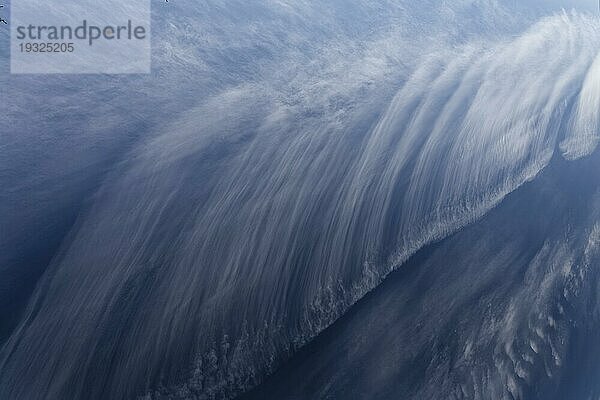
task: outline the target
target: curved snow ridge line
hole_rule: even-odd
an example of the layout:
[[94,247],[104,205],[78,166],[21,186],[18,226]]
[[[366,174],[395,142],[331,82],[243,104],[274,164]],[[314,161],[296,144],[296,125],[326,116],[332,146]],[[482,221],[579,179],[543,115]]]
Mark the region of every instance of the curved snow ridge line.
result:
[[[379,240],[395,187],[389,182],[398,182],[405,173],[411,176],[406,204],[430,206],[417,212],[408,206],[401,224],[406,230],[399,234],[401,249],[389,258],[388,267],[382,269],[373,262],[365,262],[361,277],[348,286],[342,279],[330,279],[310,304],[303,318],[301,333],[291,339],[294,348],[301,346],[329,325],[420,248],[451,233],[482,216],[499,203],[505,196],[536,176],[550,161],[560,136],[560,121],[569,115],[568,104],[576,98],[579,105],[572,121],[595,121],[589,105],[599,98],[600,90],[594,87],[594,56],[597,52],[598,26],[595,20],[576,14],[564,14],[543,21],[517,40],[490,50],[468,48],[445,65],[439,66],[439,60],[424,62],[425,66],[414,73],[370,134],[362,158],[355,167],[355,177],[348,193],[349,213],[367,203],[374,211],[366,221],[371,232],[365,237]],[[378,194],[390,192],[380,198],[383,203],[365,201],[374,187],[364,183],[378,173],[383,173]],[[564,141],[582,134],[581,124],[572,123]],[[209,393],[222,393],[233,381],[225,380],[209,389]],[[393,144],[395,152],[382,169],[380,154],[388,152]],[[435,184],[423,184],[433,179],[440,179],[440,193],[427,193]],[[587,142],[581,156],[592,153],[596,144]],[[414,147],[421,146],[416,168],[407,165],[415,160]],[[445,170],[436,163],[445,157],[449,159]],[[177,389],[186,396],[193,392],[188,386]],[[428,122],[441,105],[441,111],[434,123]],[[458,136],[443,140],[457,128]],[[231,376],[244,376],[238,371],[230,371]],[[551,49],[553,56],[550,63],[547,56]],[[273,362],[265,370],[273,370]],[[198,368],[196,378],[203,375]],[[272,359],[278,358],[274,350]]]
[[[439,57],[422,61],[380,119],[378,92],[348,104],[350,97],[339,99],[336,93],[310,93],[297,105],[283,105],[272,99],[270,92],[254,85],[227,92],[202,106],[184,122],[140,150],[140,155],[126,164],[117,179],[106,184],[63,258],[58,260],[39,304],[1,353],[0,398],[131,398],[145,390],[154,398],[228,398],[255,385],[287,355],[322,331],[419,248],[452,232],[486,212],[512,190],[532,178],[547,164],[559,139],[559,121],[568,116],[597,50],[597,21],[575,14],[546,19],[513,42],[491,48],[480,45],[440,53]],[[172,385],[183,363],[190,371],[186,385]],[[313,115],[314,104],[331,106],[326,113]],[[22,384],[31,373],[37,377],[34,383]],[[549,50],[557,54],[548,64]]]

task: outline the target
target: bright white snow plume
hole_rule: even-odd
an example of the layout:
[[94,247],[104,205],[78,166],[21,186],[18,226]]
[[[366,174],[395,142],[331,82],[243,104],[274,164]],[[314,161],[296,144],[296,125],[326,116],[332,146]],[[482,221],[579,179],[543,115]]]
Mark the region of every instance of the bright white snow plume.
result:
[[[192,42],[157,44],[166,65],[193,65],[201,80],[217,76],[222,80],[199,95],[199,104],[155,124],[153,136],[138,144],[109,174],[37,289],[25,317],[0,352],[0,397],[10,399],[73,398],[130,398],[146,393],[149,398],[227,398],[256,384],[287,355],[322,331],[418,249],[475,220],[542,169],[556,153],[570,159],[592,153],[598,142],[598,62],[600,24],[596,18],[567,12],[543,19],[519,34],[501,7],[491,2],[477,2],[476,27],[459,21],[463,5],[406,10],[398,4],[359,2],[347,14],[324,11],[306,1],[293,5],[278,0],[241,16],[220,4],[215,5],[232,25],[224,30],[246,32],[257,42],[222,41],[216,28],[205,35],[184,24],[166,28]],[[212,69],[225,59],[238,64],[217,74]],[[316,32],[310,18],[321,21],[324,32]],[[458,23],[456,33],[444,29],[449,20]],[[374,34],[363,28],[386,22]],[[352,11],[365,18],[354,26]],[[294,43],[279,52],[277,42]],[[200,13],[208,13],[210,6],[199,5]],[[499,21],[509,25],[489,31]],[[276,16],[268,22],[261,12]]]

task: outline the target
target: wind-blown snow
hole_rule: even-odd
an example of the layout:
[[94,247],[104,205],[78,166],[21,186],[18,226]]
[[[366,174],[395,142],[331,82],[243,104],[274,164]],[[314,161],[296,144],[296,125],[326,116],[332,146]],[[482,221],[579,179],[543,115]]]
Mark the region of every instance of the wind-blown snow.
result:
[[[346,3],[275,2],[239,4],[240,10],[217,1],[191,7],[188,18],[169,16],[159,30],[177,39],[158,41],[157,79],[174,67],[180,86],[197,76],[193,95],[165,80],[155,87],[192,96],[181,101],[188,106],[163,117],[159,106],[169,98],[140,91],[151,98],[137,117],[158,112],[149,120],[150,131],[112,168],[39,284],[20,323],[0,351],[0,397],[8,399],[97,398],[227,398],[255,385],[287,356],[327,327],[417,250],[479,218],[519,186],[532,179],[557,155],[573,160],[590,154],[598,147],[600,22],[587,14],[559,11],[545,18],[511,17],[508,8],[495,2],[463,2],[442,6],[430,1],[418,7],[406,2],[359,2],[346,8]],[[218,16],[218,23],[195,27],[195,18],[204,23]],[[118,117],[128,121],[128,108]],[[445,28],[453,20],[457,31]]]

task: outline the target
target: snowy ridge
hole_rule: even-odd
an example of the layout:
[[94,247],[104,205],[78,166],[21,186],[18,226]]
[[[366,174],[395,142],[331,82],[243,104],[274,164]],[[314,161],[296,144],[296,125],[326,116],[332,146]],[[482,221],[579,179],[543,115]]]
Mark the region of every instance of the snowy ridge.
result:
[[[319,60],[329,68],[321,81],[301,74],[287,84],[267,80],[228,87],[166,124],[160,134],[137,146],[103,183],[92,206],[38,288],[24,320],[0,352],[0,397],[8,399],[77,398],[230,398],[254,386],[292,352],[317,335],[420,248],[451,233],[485,214],[518,187],[536,177],[558,150],[567,160],[590,155],[598,145],[600,90],[599,79],[600,26],[598,19],[576,13],[564,13],[545,18],[517,37],[489,42],[479,41],[442,48],[418,58],[414,65],[394,63],[404,50],[416,55],[417,48],[392,50],[395,41],[379,37],[369,42],[376,50],[355,50],[361,58],[345,68],[327,47]],[[380,82],[396,84],[397,94]]]
[[[320,279],[315,298],[301,318],[300,329],[281,350],[284,355],[305,343],[326,327],[419,248],[443,237],[477,219],[523,183],[534,178],[553,156],[563,127],[558,122],[567,117],[569,103],[576,101],[578,106],[574,121],[581,121],[583,112],[593,121],[594,103],[600,94],[593,86],[593,63],[599,36],[597,22],[584,16],[563,14],[543,21],[515,41],[490,49],[467,49],[452,57],[449,63],[440,65],[440,59],[428,61],[412,75],[371,131],[351,177],[345,200],[330,220],[336,221],[332,243],[343,243],[348,232],[353,232],[358,224],[367,224],[357,241],[366,245],[365,261],[356,281],[345,284],[344,277]],[[398,249],[383,263],[370,252],[386,241],[386,221],[393,212],[394,199],[404,205],[397,233]],[[214,386],[208,385],[208,398],[221,395],[237,383],[244,391],[245,375],[234,368],[218,372],[223,379]],[[239,357],[239,348],[248,345],[240,340],[232,353],[212,351],[199,360],[215,363],[209,369],[216,370],[231,357]],[[167,394],[186,398],[204,393],[188,385]],[[203,388],[212,381],[198,365],[191,380]],[[592,153],[597,143],[589,141],[578,143],[580,156]],[[399,199],[394,196],[405,176],[410,176],[405,199]],[[566,132],[565,142],[582,135],[582,125],[574,125]],[[263,366],[267,372],[273,369],[278,358],[276,350]],[[263,346],[272,346],[271,339],[257,337],[253,340]],[[546,56],[550,50],[555,53],[554,63],[549,65]],[[237,361],[230,364],[246,368],[248,364]],[[253,350],[251,359],[264,359]],[[357,218],[353,214],[364,208],[364,214]],[[437,193],[431,193],[432,188],[440,188]]]

